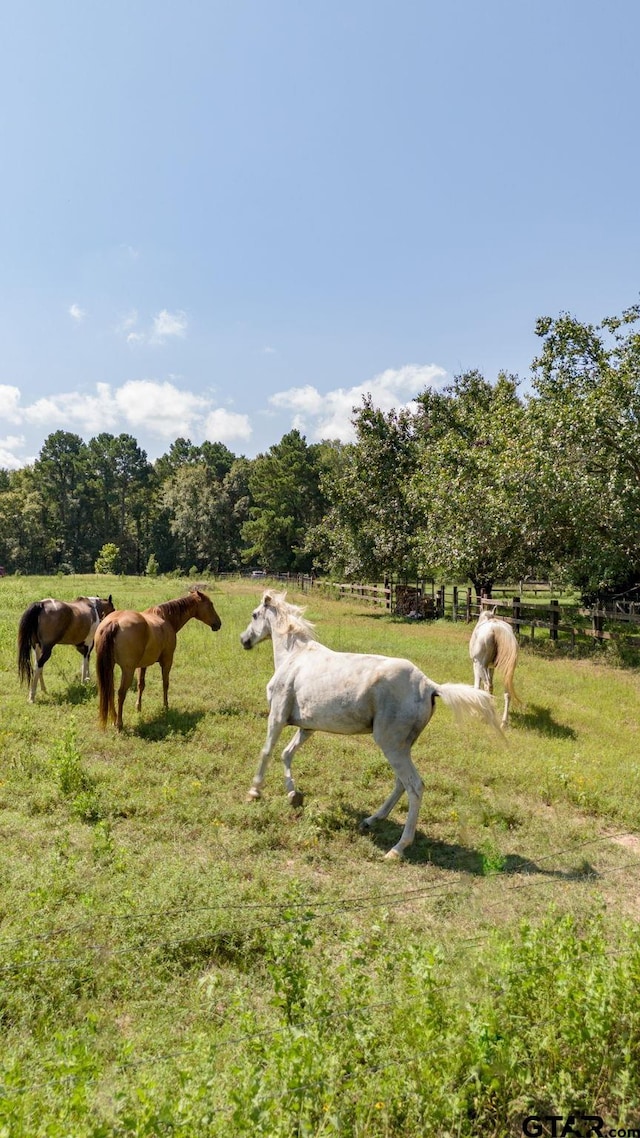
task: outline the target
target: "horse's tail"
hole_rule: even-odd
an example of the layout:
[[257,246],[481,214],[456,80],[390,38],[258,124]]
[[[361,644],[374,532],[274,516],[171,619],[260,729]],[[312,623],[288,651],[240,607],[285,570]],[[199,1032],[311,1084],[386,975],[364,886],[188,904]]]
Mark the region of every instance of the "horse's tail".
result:
[[501,735],[500,724],[495,709],[493,696],[486,692],[467,684],[459,683],[452,683],[436,684],[431,681],[435,690],[435,694],[441,698],[446,706],[450,707],[458,721],[466,717],[478,716],[486,723],[493,727]]
[[110,711],[114,705],[115,640],[119,629],[117,622],[110,622],[106,628],[102,627],[97,631],[95,640],[96,670],[99,698],[99,717],[100,725],[104,728],[108,721]]
[[502,621],[495,621],[492,628],[496,647],[495,666],[502,674],[504,686],[510,697],[518,703],[522,702],[513,685],[513,680],[518,654],[518,643],[515,635],[510,625]]
[[20,619],[18,633],[18,671],[20,682],[31,683],[33,673],[31,659],[31,650],[37,639],[38,622],[42,608],[42,602],[33,602],[25,611]]

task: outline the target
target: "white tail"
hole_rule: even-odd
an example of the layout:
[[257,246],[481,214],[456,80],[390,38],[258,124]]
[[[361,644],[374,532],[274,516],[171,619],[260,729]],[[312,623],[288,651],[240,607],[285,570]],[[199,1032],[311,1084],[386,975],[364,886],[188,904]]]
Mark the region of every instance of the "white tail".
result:
[[434,685],[436,693],[453,712],[458,722],[465,717],[478,716],[501,734],[499,721],[495,709],[494,699],[489,693],[462,683],[445,683],[438,685]]

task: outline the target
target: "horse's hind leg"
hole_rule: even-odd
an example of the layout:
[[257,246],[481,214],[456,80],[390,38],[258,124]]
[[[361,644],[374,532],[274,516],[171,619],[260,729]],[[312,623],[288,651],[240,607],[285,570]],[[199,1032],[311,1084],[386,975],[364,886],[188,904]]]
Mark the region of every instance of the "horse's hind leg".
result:
[[492,670],[481,663],[478,659],[473,659],[474,679],[474,688],[491,692],[493,688]]
[[146,685],[146,668],[138,668],[137,683],[138,689],[136,703],[136,710],[141,713],[142,694]]
[[35,659],[35,665],[29,691],[28,702],[33,703],[35,702],[38,684],[39,683],[43,693],[47,695],[47,690],[44,682],[43,673],[44,665],[51,656],[52,648],[48,646],[44,648],[37,643],[34,649]]
[[385,855],[387,859],[401,858],[405,848],[409,846],[414,840],[424,788],[422,780],[410,757],[410,753],[391,756],[387,754],[390,763],[403,784],[408,797],[409,806],[404,828],[399,840],[393,848]]
[[424,787],[422,780],[411,758],[410,745],[384,744],[376,739],[395,773],[396,779],[394,789],[378,811],[364,822],[365,826],[371,825],[374,821],[387,817],[401,796],[403,789],[407,794],[409,805],[406,821],[400,839],[385,856],[390,860],[402,857],[403,852],[414,840]]
[[399,777],[396,777],[394,789],[379,809],[373,814],[362,821],[361,826],[361,830],[366,830],[372,827],[375,822],[386,819],[401,797],[404,792],[404,786]]
[[504,708],[503,715],[501,723],[501,727],[505,728],[507,726],[508,722],[510,703],[510,696],[508,691],[505,691],[504,696]]
[[313,732],[301,728],[296,733],[290,742],[282,752],[282,759],[284,767],[284,772],[285,788],[291,805],[295,807],[302,806],[303,802],[303,796],[301,792],[296,789],[291,772],[291,764],[294,755],[300,747]]
[[121,666],[121,678],[118,693],[118,703],[117,716],[115,721],[118,731],[121,731],[123,727],[123,707],[126,695],[131,685],[134,673],[134,668],[125,668]]

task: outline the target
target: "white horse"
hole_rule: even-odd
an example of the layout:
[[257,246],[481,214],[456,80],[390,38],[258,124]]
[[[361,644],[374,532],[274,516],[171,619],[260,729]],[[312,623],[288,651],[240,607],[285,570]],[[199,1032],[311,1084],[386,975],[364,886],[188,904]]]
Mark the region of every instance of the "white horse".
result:
[[519,702],[519,698],[513,686],[513,678],[518,656],[518,642],[510,624],[495,616],[495,607],[481,612],[472,634],[469,646],[469,653],[473,663],[475,687],[493,693],[493,675],[495,667],[501,671],[505,688],[504,697],[504,709],[501,724],[503,728],[507,726],[511,698]]
[[318,730],[341,734],[372,734],[395,773],[395,788],[379,809],[361,823],[364,830],[388,816],[405,790],[409,801],[408,814],[401,838],[385,857],[398,859],[414,838],[424,786],[411,757],[411,748],[432,716],[437,695],[458,715],[478,714],[499,731],[492,696],[465,684],[436,684],[408,660],[377,655],[336,652],[316,641],[311,623],[302,616],[304,610],[286,602],[285,595],[266,591],[240,640],[246,650],[266,639],[272,639],[275,671],[266,691],[270,710],[266,740],[248,798],[259,799],[269,759],[285,725],[299,728],[282,753],[286,791],[292,805],[302,805],[302,796],[292,780],[291,765],[294,754],[311,733]]

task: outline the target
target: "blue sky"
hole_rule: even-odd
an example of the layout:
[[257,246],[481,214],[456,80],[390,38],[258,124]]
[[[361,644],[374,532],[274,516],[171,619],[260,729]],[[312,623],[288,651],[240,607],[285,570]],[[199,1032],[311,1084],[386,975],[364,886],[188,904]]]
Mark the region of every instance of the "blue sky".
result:
[[50,431],[132,433],[153,460],[177,437],[221,439],[236,454],[256,455],[297,425],[311,443],[322,437],[349,437],[351,409],[367,391],[384,408],[405,404],[428,384],[441,385],[464,369],[476,367],[492,380],[502,368],[526,379],[536,349],[535,320],[565,310],[593,322],[637,302],[640,276],[640,148],[638,144],[640,7],[636,0],[421,0],[225,0],[111,0],[107,2],[25,0],[5,6],[0,44],[0,267],[0,464],[13,468],[33,459]]

